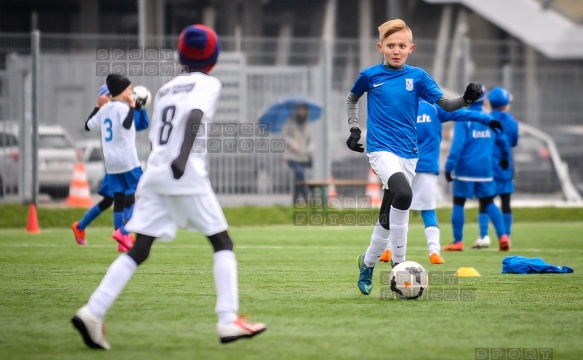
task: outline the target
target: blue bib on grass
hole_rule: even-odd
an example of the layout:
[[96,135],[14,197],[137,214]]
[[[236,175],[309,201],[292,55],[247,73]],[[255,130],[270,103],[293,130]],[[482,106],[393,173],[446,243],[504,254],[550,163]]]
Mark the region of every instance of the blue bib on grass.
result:
[[575,271],[571,268],[566,266],[562,266],[562,267],[545,263],[541,258],[527,258],[520,256],[508,256],[503,259],[502,273],[528,274],[539,273],[572,273]]

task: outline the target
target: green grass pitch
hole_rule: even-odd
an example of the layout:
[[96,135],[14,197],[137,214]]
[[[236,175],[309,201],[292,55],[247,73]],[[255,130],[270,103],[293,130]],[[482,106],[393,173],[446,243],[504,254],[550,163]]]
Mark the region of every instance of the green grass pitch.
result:
[[[381,273],[391,268],[382,262],[375,270],[372,295],[362,296],[355,285],[358,274],[355,258],[368,247],[372,226],[339,227],[301,227],[297,226],[233,227],[231,231],[238,260],[241,313],[250,313],[252,320],[266,322],[270,328],[256,338],[225,345],[219,344],[215,330],[215,293],[212,275],[212,248],[202,235],[180,232],[174,242],[155,244],[150,257],[140,268],[106,316],[107,337],[113,348],[108,352],[91,350],[85,347],[69,320],[76,310],[85,303],[118,253],[109,228],[89,228],[88,233],[89,247],[77,246],[69,229],[47,229],[36,235],[28,235],[21,229],[3,230],[0,239],[0,359],[391,359],[476,359],[476,349],[537,349],[552,349],[553,359],[579,359],[583,357],[583,223],[516,223],[513,234],[513,250],[509,253],[500,253],[495,249],[475,251],[468,248],[476,238],[477,224],[466,224],[466,250],[460,253],[443,253],[446,265],[431,265],[428,261],[422,225],[411,225],[407,259],[419,262],[429,271],[454,271],[461,267],[474,267],[482,276],[458,279],[457,285],[430,285],[430,289],[471,292],[474,298],[429,299],[414,301],[382,299]],[[510,275],[501,273],[502,257],[513,254],[531,257],[541,257],[549,263],[574,267],[574,274]],[[442,245],[451,241],[451,227],[442,225]]]

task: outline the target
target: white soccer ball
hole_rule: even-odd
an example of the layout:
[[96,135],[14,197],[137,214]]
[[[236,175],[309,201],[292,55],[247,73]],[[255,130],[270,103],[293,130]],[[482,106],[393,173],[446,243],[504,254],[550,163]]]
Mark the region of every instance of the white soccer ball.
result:
[[135,102],[139,99],[146,99],[144,107],[150,104],[152,100],[152,96],[149,90],[144,86],[137,86],[133,87],[133,98]]
[[406,261],[401,263],[400,263],[393,268],[390,274],[390,287],[393,293],[400,299],[417,299],[421,297],[427,289],[428,285],[428,275],[426,270],[419,263],[412,261]]

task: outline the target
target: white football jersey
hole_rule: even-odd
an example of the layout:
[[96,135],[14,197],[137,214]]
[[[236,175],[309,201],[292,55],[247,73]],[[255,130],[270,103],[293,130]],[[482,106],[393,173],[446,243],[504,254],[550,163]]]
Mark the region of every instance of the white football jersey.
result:
[[[206,162],[206,146],[197,146],[202,141],[206,141],[205,132],[206,128],[205,124],[210,122],[214,116],[222,85],[219,79],[212,76],[197,72],[188,74],[179,75],[161,87],[155,97],[154,102],[153,119],[150,126],[149,139],[153,148],[148,158],[146,169],[138,185],[138,194],[142,191],[149,191],[164,195],[204,194],[213,191],[207,175]],[[171,168],[171,163],[178,157],[184,138],[185,130],[190,112],[196,108],[203,112],[202,125],[197,135],[193,149],[189,155],[183,176],[178,180],[174,178]]]
[[132,125],[130,129],[125,129],[122,124],[129,111],[129,104],[119,101],[110,101],[100,108],[100,109],[87,123],[89,130],[99,130],[101,133],[101,140],[104,157],[105,169],[108,174],[116,174],[130,171],[140,166],[135,143],[135,127],[132,120]]

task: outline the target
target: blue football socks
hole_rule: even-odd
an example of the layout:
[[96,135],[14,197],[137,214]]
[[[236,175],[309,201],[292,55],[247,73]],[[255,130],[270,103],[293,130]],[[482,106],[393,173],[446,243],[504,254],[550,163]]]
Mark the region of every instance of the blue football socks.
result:
[[91,222],[101,214],[101,210],[98,205],[94,205],[89,211],[87,211],[83,218],[78,222],[78,226],[77,226],[79,230],[83,230],[88,226],[92,223]]
[[480,238],[483,238],[488,235],[489,229],[489,217],[488,213],[479,213],[478,218],[479,230],[479,234]]
[[465,218],[464,207],[460,205],[454,205],[452,210],[451,221],[453,229],[454,244],[463,240],[463,229]]
[[504,223],[501,211],[495,203],[490,203],[486,208],[486,210],[493,224],[497,234],[497,237],[500,238],[501,236],[506,234],[506,229],[505,231]]
[[507,235],[510,236],[512,228],[513,221],[513,217],[511,213],[504,213],[503,216],[504,221],[504,225],[506,230]]

